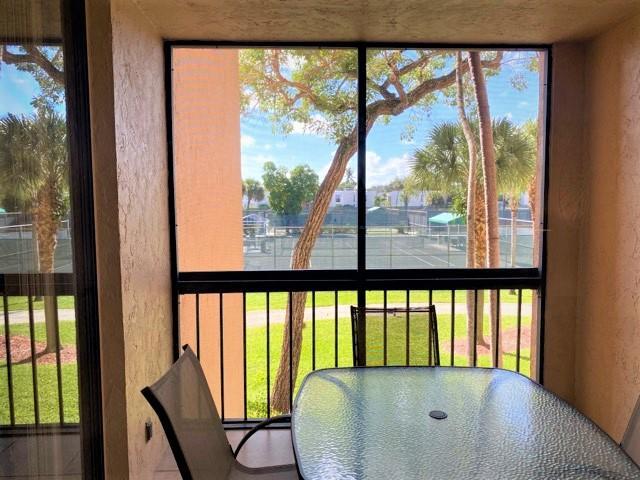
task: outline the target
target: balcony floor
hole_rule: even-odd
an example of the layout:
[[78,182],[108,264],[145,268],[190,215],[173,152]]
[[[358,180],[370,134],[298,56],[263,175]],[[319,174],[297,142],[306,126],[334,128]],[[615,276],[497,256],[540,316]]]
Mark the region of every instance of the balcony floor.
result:
[[[51,435],[0,437],[0,479],[17,480],[39,478],[81,479],[80,450],[80,443],[78,434],[57,435]],[[275,429],[258,432],[243,448],[238,458],[245,465],[253,467],[294,463],[290,432],[289,430]],[[180,480],[180,476],[171,451],[168,448],[157,469],[153,479],[162,480]],[[229,430],[227,435],[232,446],[235,447],[244,434],[245,430]]]

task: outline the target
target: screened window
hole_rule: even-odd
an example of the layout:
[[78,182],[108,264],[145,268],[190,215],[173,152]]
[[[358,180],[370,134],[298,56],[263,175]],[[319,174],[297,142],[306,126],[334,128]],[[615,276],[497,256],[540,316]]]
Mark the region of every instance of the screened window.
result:
[[[544,154],[545,52],[537,50],[484,50],[321,48],[230,48],[174,46],[171,54],[174,188],[178,271],[236,271],[491,268],[529,268],[538,266],[541,183]],[[358,52],[366,52],[365,73],[358,72]],[[489,129],[492,145],[480,140]],[[488,101],[480,105],[477,99],[484,93]],[[474,60],[480,73],[471,75]],[[366,96],[359,106],[358,93]],[[367,126],[359,131],[358,120]],[[366,77],[366,87],[357,83]]]

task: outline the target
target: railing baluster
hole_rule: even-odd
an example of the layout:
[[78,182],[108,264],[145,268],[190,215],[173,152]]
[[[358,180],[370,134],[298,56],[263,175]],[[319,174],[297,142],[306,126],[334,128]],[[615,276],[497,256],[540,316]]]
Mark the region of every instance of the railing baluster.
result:
[[14,402],[13,379],[11,352],[10,330],[9,319],[9,314],[8,297],[4,293],[3,298],[4,325],[6,356],[8,391],[10,421],[11,425],[15,425],[15,407]]
[[410,363],[410,291],[406,289],[406,322],[405,331],[406,335],[405,336],[405,362],[408,367]]
[[474,290],[474,309],[473,316],[474,316],[473,323],[473,335],[472,339],[473,345],[468,348],[473,348],[472,363],[473,367],[477,366],[477,332],[478,310],[478,290]]
[[242,312],[243,312],[242,316],[243,326],[242,324],[243,346],[243,412],[244,420],[247,421],[247,356],[246,321],[246,292],[242,292]]
[[225,401],[224,368],[224,328],[223,305],[223,293],[219,293],[219,314],[220,356],[220,374],[221,396],[221,414],[223,421],[225,418]]
[[383,294],[383,347],[384,365],[386,366],[388,363],[388,325],[387,302],[387,290],[383,290]]
[[28,300],[28,311],[29,321],[30,343],[32,374],[32,380],[34,408],[34,414],[35,424],[39,425],[40,421],[39,408],[38,381],[35,345],[35,326],[34,319],[33,300],[30,292],[29,291],[27,296]]
[[290,290],[289,295],[289,412],[293,411],[292,410],[293,390],[293,349],[293,304],[292,300],[293,294]]
[[[433,349],[433,342],[431,329],[429,326],[429,322],[427,319],[427,334],[428,356],[428,363],[431,363],[434,354]],[[433,305],[433,291],[429,289],[428,298],[428,302],[429,306]]]
[[454,358],[455,354],[455,290],[452,290],[451,293],[451,329],[450,327],[451,332],[450,355],[450,366],[454,366],[455,362]]
[[312,371],[316,371],[316,294],[315,289],[312,293]]
[[195,301],[196,317],[196,350],[197,358],[200,359],[200,294],[196,293]]
[[519,289],[518,292],[517,315],[517,326],[516,349],[516,371],[520,374],[520,366],[521,344],[521,319],[522,297],[522,289]]
[[499,289],[495,291],[496,303],[496,319],[495,323],[496,325],[496,329],[494,337],[494,346],[493,351],[494,357],[493,361],[494,367],[498,367],[500,358],[500,291]]
[[267,398],[267,418],[271,418],[270,391],[270,293],[266,291],[266,347],[267,359],[266,374],[267,390],[266,394]]
[[57,378],[58,396],[59,416],[59,420],[62,425],[64,422],[64,411],[63,388],[62,381],[61,358],[61,347],[59,327],[58,305],[57,296],[53,295],[53,300],[54,307],[53,318],[55,328],[56,356],[56,370]]
[[337,369],[338,365],[338,307],[338,291],[334,291],[334,365]]

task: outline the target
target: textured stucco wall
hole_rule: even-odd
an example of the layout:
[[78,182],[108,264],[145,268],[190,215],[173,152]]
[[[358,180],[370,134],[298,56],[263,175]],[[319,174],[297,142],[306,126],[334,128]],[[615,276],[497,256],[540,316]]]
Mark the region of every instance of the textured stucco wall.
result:
[[586,66],[586,117],[587,123],[585,167],[585,220],[582,232],[580,259],[578,316],[580,320],[576,330],[576,369],[575,404],[616,439],[621,438],[634,403],[640,392],[640,212],[638,208],[640,201],[640,15],[594,39],[587,47]]
[[155,430],[158,435],[147,444],[144,435],[144,423],[147,418],[155,418],[139,390],[153,382],[165,371],[172,361],[172,329],[167,181],[167,159],[164,102],[164,64],[162,39],[130,0],[112,0],[112,8],[116,142],[118,165],[118,187],[124,334],[126,369],[129,469],[131,478],[150,478],[165,445],[158,422]]
[[581,206],[584,162],[583,144],[584,60],[584,48],[582,44],[556,44],[552,50],[553,65],[552,74],[551,118],[549,141],[549,167],[547,235],[547,286],[545,308],[544,367],[543,381],[546,387],[570,402],[574,401],[574,367],[575,355],[574,340],[576,324],[578,249],[582,210]]
[[100,309],[103,363],[104,409],[106,440],[106,470],[109,478],[151,478],[160,456],[166,447],[164,436],[157,420],[154,438],[147,444],[144,437],[144,421],[155,416],[140,393],[141,388],[155,381],[171,363],[171,300],[168,230],[166,139],[164,108],[163,60],[162,39],[130,0],[96,0],[89,3],[88,31],[89,35],[93,159],[96,178],[96,225],[98,236],[98,273],[100,285]]
[[101,364],[103,407],[103,417],[110,420],[103,424],[106,478],[128,478],[128,463],[121,460],[128,452],[128,444],[126,422],[125,347],[123,337],[121,273],[120,264],[120,236],[118,207],[118,189],[114,113],[113,70],[111,39],[111,13],[109,0],[87,1],[87,23],[90,101],[92,129],[92,159],[93,163],[96,241],[101,347]]

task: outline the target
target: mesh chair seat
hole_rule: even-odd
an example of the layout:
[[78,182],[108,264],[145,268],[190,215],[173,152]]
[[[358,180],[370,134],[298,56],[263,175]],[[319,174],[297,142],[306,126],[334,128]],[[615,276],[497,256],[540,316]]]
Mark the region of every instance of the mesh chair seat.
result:
[[382,308],[374,307],[360,308],[351,305],[353,360],[355,365],[360,366],[385,365],[440,365],[439,343],[436,310],[434,305],[420,307],[392,307]]
[[156,412],[166,434],[180,472],[184,480],[249,479],[294,479],[298,477],[295,465],[253,468],[242,465],[235,457],[245,441],[259,429],[270,423],[289,419],[285,416],[270,419],[253,428],[246,436],[234,452],[229,444],[220,418],[207,383],[206,378],[197,357],[187,345],[182,355],[156,383],[142,390],[142,393]]

